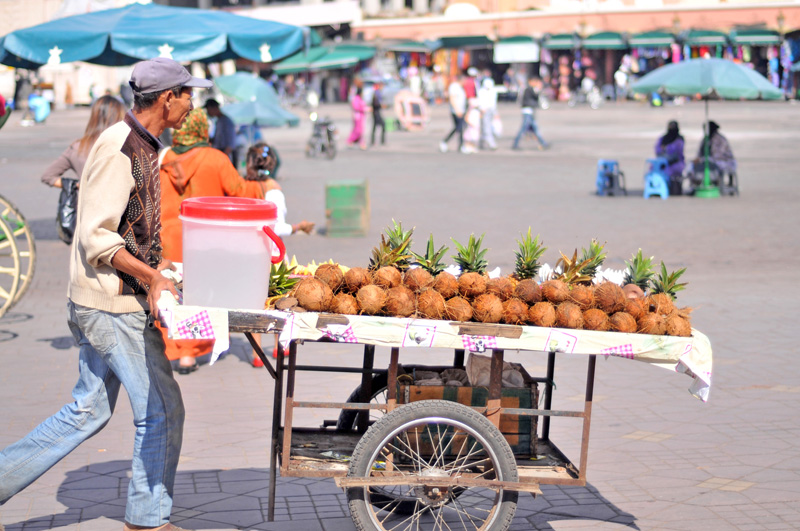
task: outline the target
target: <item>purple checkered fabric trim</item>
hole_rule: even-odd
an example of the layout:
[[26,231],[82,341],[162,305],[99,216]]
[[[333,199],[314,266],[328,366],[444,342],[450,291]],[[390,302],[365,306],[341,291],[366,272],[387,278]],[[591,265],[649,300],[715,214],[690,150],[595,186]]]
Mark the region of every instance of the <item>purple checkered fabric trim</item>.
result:
[[634,359],[633,344],[626,344],[613,347],[606,348],[601,350],[601,354],[617,356],[629,359]]
[[325,331],[325,336],[338,342],[351,343],[358,343],[357,339],[351,326],[348,326],[346,329],[340,332],[333,332],[327,329]]
[[496,337],[492,336],[472,336],[462,335],[462,342],[465,349],[471,352],[483,352],[487,350],[497,348],[497,344]]
[[208,312],[203,310],[197,314],[178,323],[176,327],[176,333],[174,337],[177,339],[215,339],[215,337]]

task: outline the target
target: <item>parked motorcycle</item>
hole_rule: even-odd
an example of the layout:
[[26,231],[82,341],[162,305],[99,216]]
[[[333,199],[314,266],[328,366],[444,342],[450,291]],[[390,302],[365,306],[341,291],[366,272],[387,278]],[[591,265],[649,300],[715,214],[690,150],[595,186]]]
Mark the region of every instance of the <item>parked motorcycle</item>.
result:
[[310,158],[325,157],[330,160],[334,159],[337,151],[336,144],[336,140],[337,132],[335,124],[328,118],[319,118],[316,113],[312,113],[311,118],[313,126],[312,134],[307,143],[306,150],[306,156]]

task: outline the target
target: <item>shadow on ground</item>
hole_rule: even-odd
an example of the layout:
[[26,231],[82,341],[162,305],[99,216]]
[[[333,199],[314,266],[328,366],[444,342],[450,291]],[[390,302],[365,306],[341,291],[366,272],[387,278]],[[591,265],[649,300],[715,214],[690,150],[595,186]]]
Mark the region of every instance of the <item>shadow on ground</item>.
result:
[[[331,479],[301,478],[278,478],[274,522],[268,522],[269,469],[216,469],[179,472],[176,477],[172,523],[188,529],[230,529],[289,530],[300,526],[310,529],[318,529],[310,524],[312,520],[349,519],[346,496]],[[6,522],[6,531],[21,531],[29,529],[58,529],[102,518],[119,521],[121,528],[124,521],[130,466],[130,461],[117,460],[83,467],[69,472],[58,489],[57,501],[66,507],[62,512],[12,523]],[[513,526],[518,529],[528,521],[531,529],[552,530],[551,522],[570,520],[611,522],[633,529],[639,529],[632,514],[623,512],[590,485],[586,487],[542,486],[543,495],[533,500],[528,494],[521,494],[519,508]]]

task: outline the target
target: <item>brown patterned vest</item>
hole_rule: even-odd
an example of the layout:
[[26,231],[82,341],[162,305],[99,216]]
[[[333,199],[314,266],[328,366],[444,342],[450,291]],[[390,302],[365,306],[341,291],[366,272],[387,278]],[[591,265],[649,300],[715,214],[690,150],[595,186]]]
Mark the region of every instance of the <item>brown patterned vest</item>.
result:
[[[131,171],[135,184],[118,228],[118,232],[125,242],[125,249],[138,259],[155,269],[162,261],[162,247],[160,238],[161,224],[161,194],[158,155],[158,151],[163,145],[151,134],[128,112],[123,120],[132,129],[121,150],[131,162]],[[123,284],[121,294],[143,295],[147,293],[147,287],[134,277],[117,270]]]

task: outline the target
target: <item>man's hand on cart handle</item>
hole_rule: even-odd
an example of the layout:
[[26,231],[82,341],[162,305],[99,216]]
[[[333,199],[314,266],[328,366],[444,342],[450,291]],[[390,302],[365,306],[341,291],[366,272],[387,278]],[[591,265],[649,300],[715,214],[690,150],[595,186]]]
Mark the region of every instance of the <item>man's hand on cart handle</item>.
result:
[[[150,311],[155,320],[159,317],[158,307],[157,303],[162,291],[170,291],[178,301],[179,295],[172,281],[161,274],[161,272],[150,267],[133,256],[126,249],[122,248],[113,255],[111,262],[112,266],[121,271],[134,277],[148,287],[148,291],[147,300]],[[168,265],[172,265],[170,261]]]

